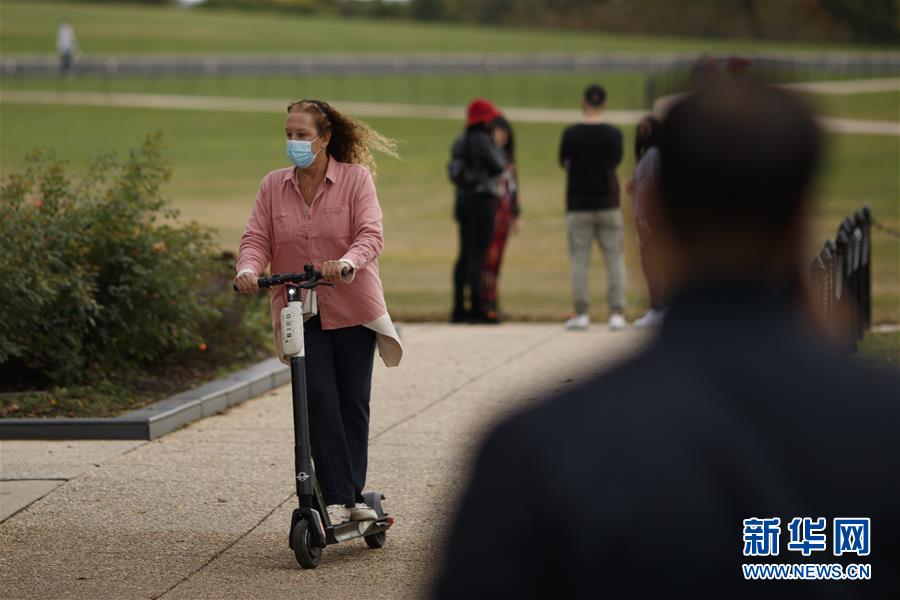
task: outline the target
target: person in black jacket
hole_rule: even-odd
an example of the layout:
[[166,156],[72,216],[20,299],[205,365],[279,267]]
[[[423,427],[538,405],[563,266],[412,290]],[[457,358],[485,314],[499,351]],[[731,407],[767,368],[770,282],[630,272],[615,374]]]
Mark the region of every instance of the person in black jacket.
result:
[[[484,442],[450,534],[445,564],[435,589],[437,598],[820,598],[895,597],[900,580],[900,376],[867,369],[839,352],[814,327],[802,293],[813,176],[820,162],[821,134],[805,105],[785,91],[741,82],[717,83],[678,102],[664,120],[661,142],[661,189],[648,208],[655,234],[667,242],[667,279],[675,292],[659,337],[638,358],[503,421]],[[753,580],[763,574],[760,565],[786,581]]]
[[[454,141],[451,152],[451,160],[448,167],[449,175],[456,187],[455,218],[459,225],[459,255],[454,268],[454,295],[451,322],[490,322],[482,297],[482,274],[485,257],[494,233],[495,216],[497,205],[497,177],[505,170],[506,162],[500,150],[495,145],[490,134],[490,123],[501,114],[491,102],[483,98],[477,98],[468,105],[466,131]],[[469,293],[470,303],[467,309],[465,302],[466,288]]]

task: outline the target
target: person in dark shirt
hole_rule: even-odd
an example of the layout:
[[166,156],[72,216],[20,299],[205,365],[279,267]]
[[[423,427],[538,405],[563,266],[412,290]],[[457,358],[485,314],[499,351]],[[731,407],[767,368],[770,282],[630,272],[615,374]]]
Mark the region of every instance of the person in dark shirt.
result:
[[[482,323],[491,321],[483,302],[482,283],[483,267],[487,251],[493,237],[498,194],[497,179],[506,167],[506,161],[500,149],[496,147],[491,136],[490,124],[500,115],[500,111],[489,101],[483,98],[476,98],[468,105],[466,129],[454,142],[451,149],[451,160],[448,166],[448,173],[456,188],[454,216],[459,226],[459,255],[454,268],[454,292],[451,322],[457,323],[464,322]],[[470,302],[467,309],[465,301],[467,289]]]
[[[438,599],[518,598],[894,598],[900,584],[900,375],[872,370],[841,353],[814,327],[803,289],[814,175],[821,162],[821,135],[807,107],[786,91],[743,82],[715,83],[679,101],[664,120],[660,142],[661,189],[648,208],[655,235],[668,246],[667,273],[674,295],[658,338],[642,354],[611,371],[506,419],[489,435],[481,450],[449,536],[446,560],[434,591]],[[751,567],[780,564],[801,575],[826,564],[830,576],[856,573],[851,565],[866,565],[871,579],[754,581]]]
[[566,219],[575,315],[565,323],[567,329],[579,330],[588,329],[590,302],[588,274],[593,242],[596,239],[603,253],[608,280],[609,327],[614,330],[622,329],[627,324],[623,314],[626,302],[626,279],[623,252],[623,220],[619,202],[619,187],[616,170],[622,159],[622,134],[618,129],[603,122],[603,114],[606,104],[606,91],[601,87],[593,85],[585,90],[582,105],[584,121],[564,130],[559,152],[559,160],[567,174],[566,206],[567,212]]

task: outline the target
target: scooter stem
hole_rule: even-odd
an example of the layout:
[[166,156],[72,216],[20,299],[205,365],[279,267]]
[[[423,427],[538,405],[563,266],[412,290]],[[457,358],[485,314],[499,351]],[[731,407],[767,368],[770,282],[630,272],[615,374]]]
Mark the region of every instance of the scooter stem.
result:
[[301,508],[313,508],[315,495],[313,484],[313,475],[309,428],[305,369],[304,358],[300,356],[293,356],[290,360],[292,387],[292,397],[295,449],[295,459],[297,494]]

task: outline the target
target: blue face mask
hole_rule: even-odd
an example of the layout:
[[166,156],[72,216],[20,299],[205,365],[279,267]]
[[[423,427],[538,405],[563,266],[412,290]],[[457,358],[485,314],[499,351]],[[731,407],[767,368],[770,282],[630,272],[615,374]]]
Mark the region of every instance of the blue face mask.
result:
[[314,161],[318,153],[312,153],[312,144],[318,137],[318,136],[312,140],[287,140],[287,155],[295,166],[302,169],[308,168]]

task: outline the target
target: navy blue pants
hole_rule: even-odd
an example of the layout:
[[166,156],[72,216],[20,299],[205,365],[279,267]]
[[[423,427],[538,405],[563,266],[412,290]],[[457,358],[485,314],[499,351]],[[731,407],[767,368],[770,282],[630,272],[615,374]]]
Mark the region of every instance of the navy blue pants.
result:
[[305,323],[306,370],[311,444],[315,470],[326,504],[342,504],[350,506],[357,502],[363,502],[362,493],[366,478],[370,396],[375,344],[375,332],[363,326],[359,326],[323,331],[320,319],[317,315]]

